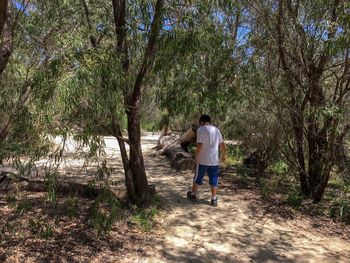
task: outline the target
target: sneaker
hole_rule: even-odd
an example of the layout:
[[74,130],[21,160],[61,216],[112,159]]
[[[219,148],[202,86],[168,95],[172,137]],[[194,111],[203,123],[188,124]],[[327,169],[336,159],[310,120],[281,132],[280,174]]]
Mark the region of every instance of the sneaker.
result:
[[187,198],[192,201],[196,201],[197,200],[196,195],[193,195],[191,191],[188,191],[187,194]]
[[216,199],[211,199],[211,206],[217,206],[218,205],[217,201],[217,197]]

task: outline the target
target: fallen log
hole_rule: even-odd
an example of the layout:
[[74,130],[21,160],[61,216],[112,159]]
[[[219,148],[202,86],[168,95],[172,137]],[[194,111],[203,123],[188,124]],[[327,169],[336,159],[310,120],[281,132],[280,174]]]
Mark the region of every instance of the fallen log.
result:
[[175,135],[166,135],[164,136],[160,136],[159,140],[158,141],[158,148],[161,148],[160,149],[156,154],[162,155],[166,155],[169,159],[172,167],[178,170],[186,170],[190,169],[194,170],[195,168],[195,164],[194,159],[192,155],[184,151],[180,144],[180,140],[179,136]]
[[[50,182],[46,180],[34,179],[23,177],[18,176],[19,172],[14,169],[5,168],[6,169],[0,168],[0,190],[5,191],[11,190],[12,188],[34,192],[45,192],[49,190],[47,189],[52,187],[57,193],[72,195],[79,195],[79,196],[92,199],[98,196],[102,191],[107,191],[103,186],[101,187],[89,184],[67,181],[59,181],[59,180],[52,182],[51,187],[50,186]],[[112,195],[116,196],[116,193],[109,189],[107,189]]]

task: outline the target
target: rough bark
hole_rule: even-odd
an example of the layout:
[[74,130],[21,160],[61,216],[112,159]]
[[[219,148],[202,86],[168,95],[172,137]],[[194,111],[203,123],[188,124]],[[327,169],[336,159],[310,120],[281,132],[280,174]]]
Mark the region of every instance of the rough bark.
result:
[[284,37],[282,27],[283,19],[283,1],[280,1],[279,6],[279,13],[277,23],[277,38],[278,50],[283,70],[286,76],[287,86],[290,97],[290,108],[289,112],[291,120],[293,127],[294,139],[296,147],[296,159],[298,167],[300,184],[302,193],[306,196],[310,196],[310,191],[307,172],[306,172],[304,151],[303,146],[303,132],[304,126],[303,111],[303,107],[301,107],[296,98],[296,88],[293,81],[294,77],[291,74],[290,67],[288,66],[287,57],[284,47]]
[[[311,196],[314,202],[319,202],[321,200],[329,179],[331,170],[335,163],[334,150],[337,139],[336,128],[339,124],[339,117],[333,116],[322,118],[318,115],[327,105],[326,93],[322,81],[323,76],[326,70],[326,66],[331,60],[331,56],[328,51],[328,46],[332,41],[326,42],[322,50],[318,51],[312,47],[304,30],[298,19],[298,6],[294,6],[291,1],[280,0],[278,3],[278,9],[276,29],[277,33],[277,45],[280,59],[290,97],[290,115],[293,126],[294,138],[296,149],[296,159],[298,164],[301,189],[306,196]],[[286,39],[288,35],[289,22],[295,28],[299,38],[296,42],[300,51],[300,56],[290,51],[291,47]],[[342,109],[341,102],[343,95],[343,90],[340,86],[346,83],[341,76],[337,84],[334,95],[333,101]],[[335,23],[337,20],[337,11],[340,1],[333,1],[328,16],[330,21]],[[326,40],[332,40],[336,34],[336,26],[327,32]],[[343,75],[348,70],[346,57]],[[347,52],[345,56],[349,56]]]
[[0,0],[0,38],[2,34],[2,33],[5,23],[7,16],[8,0]]
[[3,28],[0,40],[0,75],[1,75],[6,67],[6,66],[11,55],[13,50],[13,45],[14,33],[13,26],[11,23],[10,19],[7,18],[3,26]]
[[[148,205],[149,201],[149,194],[147,178],[145,170],[143,156],[141,146],[140,115],[140,104],[142,83],[146,74],[150,71],[156,49],[157,38],[159,34],[162,23],[162,16],[164,0],[157,0],[155,7],[154,17],[151,26],[150,34],[148,39],[148,43],[145,49],[143,59],[136,77],[135,82],[130,89],[130,84],[125,83],[124,92],[124,100],[125,112],[127,116],[128,141],[130,148],[128,163],[124,166],[126,177],[127,188],[132,201],[140,205]],[[112,0],[114,15],[114,19],[116,34],[116,54],[121,59],[124,73],[126,77],[131,74],[129,64],[126,28],[126,0]]]
[[[35,192],[47,192],[47,182],[44,180],[35,180],[27,178],[16,178],[17,172],[2,171],[0,174],[0,190],[7,191],[12,189],[14,184],[17,184],[21,190],[25,190]],[[106,191],[106,189],[101,188],[93,186],[86,184],[74,182],[67,182],[59,181],[55,183],[55,189],[57,193],[68,194],[75,194],[84,197],[88,198],[93,199],[99,195],[102,191]],[[115,193],[111,190],[108,190],[112,195],[120,198],[124,196],[124,193]]]

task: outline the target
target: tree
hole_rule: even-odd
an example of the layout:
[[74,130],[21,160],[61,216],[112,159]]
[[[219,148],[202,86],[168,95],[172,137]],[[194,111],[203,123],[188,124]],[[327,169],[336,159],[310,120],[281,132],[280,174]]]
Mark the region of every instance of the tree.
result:
[[[16,6],[15,3],[9,5],[9,10],[4,30],[0,60],[1,64],[0,85],[0,159],[8,157],[16,157],[21,154],[35,155],[34,160],[47,153],[48,146],[44,142],[47,138],[47,131],[52,129],[47,124],[51,118],[48,114],[52,107],[51,100],[55,92],[56,84],[61,72],[59,68],[63,60],[58,54],[55,44],[56,38],[60,33],[58,29],[62,24],[59,20],[56,24],[50,21],[53,17],[48,15],[46,20],[41,17],[49,11],[37,1],[25,1]],[[34,4],[36,8],[30,5]]]
[[0,37],[1,37],[4,26],[6,21],[7,15],[8,0],[1,0],[0,3]]
[[275,6],[273,1],[258,1],[250,5],[250,10],[255,16],[254,26],[261,38],[260,45],[255,47],[263,52],[262,62],[266,62],[267,53],[273,50],[278,56],[280,74],[282,82],[280,87],[288,97],[288,113],[294,140],[292,148],[292,152],[296,162],[302,192],[307,196],[311,196],[315,202],[319,202],[322,198],[324,191],[329,179],[331,170],[335,163],[336,144],[342,141],[344,134],[348,132],[347,115],[348,110],[346,106],[350,89],[349,66],[349,27],[347,22],[346,1],[316,1],[297,2],[284,0],[279,0]]
[[127,15],[126,10],[127,4],[125,0],[112,0],[113,6],[114,20],[116,35],[116,54],[122,65],[123,72],[127,79],[136,79],[131,83],[126,83],[123,88],[125,112],[127,116],[128,142],[130,149],[128,160],[124,148],[124,142],[121,138],[122,134],[115,117],[113,120],[115,130],[117,130],[118,140],[121,150],[124,168],[126,176],[126,183],[128,191],[133,201],[139,204],[143,204],[147,205],[149,201],[148,184],[144,164],[141,146],[140,111],[140,101],[141,97],[143,80],[152,67],[154,56],[156,49],[157,38],[161,28],[163,19],[162,15],[164,2],[163,0],[158,0],[153,8],[149,7],[151,11],[154,8],[153,20],[150,28],[147,46],[144,51],[144,55],[136,77],[130,76],[130,48],[128,44],[126,27]]
[[[80,0],[80,5],[82,17],[85,27],[81,28],[79,36],[84,44],[78,47],[79,51],[75,56],[77,66],[73,70],[74,76],[71,80],[71,88],[70,93],[73,104],[77,110],[73,110],[71,116],[83,116],[84,131],[100,129],[109,134],[113,134],[118,140],[124,168],[126,185],[130,199],[138,205],[147,205],[149,201],[148,185],[141,146],[140,111],[140,102],[142,94],[148,87],[143,83],[153,66],[154,54],[156,53],[157,39],[162,27],[164,8],[164,1],[158,0],[154,6],[151,1],[142,3],[130,3],[126,1],[113,0],[108,8],[102,8],[95,3]],[[126,118],[126,125],[128,133],[128,139],[123,138],[124,114]],[[109,10],[113,9],[113,25],[110,24]],[[82,126],[82,122],[77,119],[77,124]],[[126,142],[129,146],[129,155],[127,151]],[[85,45],[88,40],[89,46]],[[84,111],[78,110],[83,107]]]
[[216,120],[216,124],[223,124],[229,115],[228,110],[235,99],[236,91],[236,76],[242,56],[239,51],[240,45],[237,34],[242,22],[241,17],[242,7],[240,1],[220,1],[216,3],[209,3],[201,1],[193,1],[187,4],[176,6],[176,11],[168,15],[166,20],[169,25],[168,34],[162,35],[159,44],[161,48],[157,54],[155,67],[153,99],[158,102],[161,109],[167,111],[172,119],[172,126],[178,119],[179,126],[185,128],[187,124],[196,119],[203,113],[209,113]]

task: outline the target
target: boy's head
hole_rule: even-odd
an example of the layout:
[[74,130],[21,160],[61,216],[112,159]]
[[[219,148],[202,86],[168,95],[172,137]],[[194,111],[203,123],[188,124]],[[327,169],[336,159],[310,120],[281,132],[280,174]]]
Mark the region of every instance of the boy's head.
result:
[[207,124],[205,123],[210,123],[211,121],[211,119],[209,115],[207,115],[203,114],[199,119],[199,121],[200,125]]

